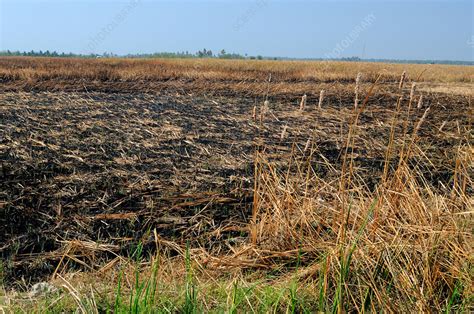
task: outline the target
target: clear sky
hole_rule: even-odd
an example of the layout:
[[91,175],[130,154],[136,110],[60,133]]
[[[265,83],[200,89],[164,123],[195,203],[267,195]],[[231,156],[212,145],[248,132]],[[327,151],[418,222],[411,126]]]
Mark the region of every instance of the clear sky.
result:
[[474,17],[473,0],[407,0],[391,1],[375,0],[357,1],[319,0],[311,1],[269,0],[244,0],[240,1],[220,0],[171,1],[153,0],[60,0],[0,0],[0,50],[55,50],[59,52],[90,53],[112,52],[117,54],[186,51],[193,52],[205,48],[218,52],[222,49],[243,54],[302,58],[339,57],[357,56],[365,58],[420,59],[433,59],[473,61],[474,49]]

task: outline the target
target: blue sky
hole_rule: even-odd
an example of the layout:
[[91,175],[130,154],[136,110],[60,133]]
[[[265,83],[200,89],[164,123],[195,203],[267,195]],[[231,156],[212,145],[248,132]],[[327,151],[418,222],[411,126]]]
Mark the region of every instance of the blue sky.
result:
[[461,1],[452,0],[346,1],[329,0],[323,1],[246,0],[242,1],[218,0],[173,1],[129,0],[116,1],[108,0],[48,0],[0,0],[0,50],[55,50],[60,52],[91,53],[113,52],[118,54],[186,51],[195,52],[203,48],[211,49],[215,52],[222,50],[256,55],[306,58],[359,56],[365,58],[418,59],[441,59],[473,61],[474,49],[473,0]]

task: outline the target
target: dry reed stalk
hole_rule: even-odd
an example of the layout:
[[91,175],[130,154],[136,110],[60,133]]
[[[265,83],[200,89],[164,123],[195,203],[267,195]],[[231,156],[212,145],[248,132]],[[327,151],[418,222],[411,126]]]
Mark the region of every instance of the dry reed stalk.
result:
[[305,108],[307,99],[307,95],[305,93],[302,97],[301,101],[300,102],[300,111],[303,111]]
[[[393,113],[392,120],[390,128],[389,139],[387,146],[386,153],[385,151],[384,166],[381,181],[379,188],[379,192],[382,196],[387,190],[387,184],[389,169],[391,163],[392,157],[392,153],[395,149],[395,137],[396,125],[399,119],[400,114],[401,110],[401,105],[403,97],[402,95],[398,97],[395,112]],[[378,209],[382,206],[383,200],[382,198],[378,198],[377,204],[374,211],[374,222],[371,233],[374,235],[379,226],[379,211]]]
[[311,144],[311,139],[309,138],[306,143],[304,148],[304,152],[306,152],[309,148]]
[[322,107],[322,106],[324,99],[325,94],[325,90],[321,90],[319,98],[318,108],[321,109]]
[[430,107],[428,107],[424,112],[422,116],[419,121],[415,127],[413,132],[412,135],[412,139],[407,150],[406,156],[403,158],[405,158],[405,162],[409,159],[412,149],[412,148],[415,143],[417,136],[419,130],[426,119],[427,116],[429,111],[430,111]]
[[438,130],[440,132],[442,132],[443,129],[447,123],[447,121],[443,121],[441,125]]
[[403,71],[403,72],[400,79],[399,85],[399,89],[402,90],[406,77],[406,71]]
[[[339,192],[341,196],[342,202],[340,210],[340,215],[338,221],[345,221],[346,211],[346,198],[347,196],[346,189],[351,183],[353,171],[353,158],[355,134],[354,134],[361,114],[364,110],[369,100],[373,93],[375,87],[378,83],[381,77],[381,74],[379,74],[376,80],[371,86],[360,107],[354,109],[355,114],[353,120],[350,124],[345,145],[344,153],[342,159],[342,163],[341,174],[339,184]],[[344,223],[339,226],[338,235],[338,243],[343,243],[345,240],[345,225]],[[347,158],[349,154],[349,147],[351,147],[350,160],[348,168],[350,169],[347,174]]]
[[355,108],[357,108],[359,100],[360,87],[361,79],[362,74],[359,72],[356,78],[355,91],[355,97],[354,104]]
[[[415,128],[413,133],[414,135],[417,134],[421,126],[425,120],[429,111],[430,111],[430,107],[428,107],[425,111]],[[446,123],[446,122],[447,121],[443,122]]]
[[255,106],[253,107],[252,116],[253,120],[256,121],[257,115],[257,106]]
[[260,122],[263,122],[264,119],[266,114],[267,114],[269,110],[270,102],[267,100],[265,100],[263,106],[261,107],[260,114]]
[[281,133],[280,138],[282,141],[285,137],[287,132],[288,127],[286,124],[283,128],[282,132]]
[[417,107],[419,109],[421,109],[423,102],[423,95],[421,95],[418,102]]
[[413,101],[415,92],[416,90],[416,83],[412,83],[412,85],[410,93],[410,104]]
[[[453,186],[452,197],[460,196],[459,197],[463,198],[464,196],[469,198],[469,193],[466,194],[466,190],[468,186],[474,186],[472,175],[472,166],[474,163],[474,149],[468,145],[464,145],[460,143],[458,147],[455,161],[455,165],[453,179]],[[470,201],[465,198],[466,203]]]
[[[411,111],[415,93],[416,89],[416,83],[412,83],[410,94],[409,102],[406,114],[403,125],[403,129],[402,134],[405,135],[407,134],[408,126],[410,119],[411,115]],[[405,149],[406,145],[406,141],[404,136],[403,138],[402,147],[400,152],[399,167],[402,165],[400,163],[404,160],[405,160],[404,154],[406,153]]]
[[389,140],[385,156],[384,164],[384,168],[382,178],[382,182],[385,183],[388,176],[388,171],[390,163],[392,151],[394,150],[394,145],[396,124],[399,118],[400,113],[401,109],[401,103],[403,98],[404,97],[400,96],[397,101],[396,109],[393,115],[390,130]]
[[257,220],[259,212],[260,203],[259,192],[260,187],[259,183],[260,177],[260,156],[258,148],[255,150],[254,163],[254,188],[252,206],[252,215],[250,224],[249,228],[250,232],[250,237],[252,245],[255,246],[257,243],[258,232],[257,227]]

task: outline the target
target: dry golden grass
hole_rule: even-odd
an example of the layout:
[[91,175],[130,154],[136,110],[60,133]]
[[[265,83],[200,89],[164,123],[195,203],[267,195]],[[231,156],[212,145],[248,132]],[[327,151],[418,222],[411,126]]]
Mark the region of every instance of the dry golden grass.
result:
[[137,82],[153,80],[190,79],[222,80],[229,81],[237,80],[242,81],[256,80],[263,83],[272,72],[272,82],[296,82],[300,81],[321,82],[341,82],[354,81],[359,72],[364,72],[364,81],[373,82],[378,75],[382,74],[386,79],[398,81],[401,72],[406,71],[411,74],[406,79],[420,82],[455,83],[473,83],[474,75],[474,68],[470,66],[396,64],[311,61],[275,61],[241,60],[197,59],[74,59],[24,58],[0,58],[0,79],[4,82],[28,80],[38,81],[49,80],[80,80],[87,84],[90,80],[109,81],[132,81]]
[[472,83],[423,83],[419,84],[419,91],[425,91],[431,93],[442,93],[450,95],[457,95],[474,96],[474,87]]

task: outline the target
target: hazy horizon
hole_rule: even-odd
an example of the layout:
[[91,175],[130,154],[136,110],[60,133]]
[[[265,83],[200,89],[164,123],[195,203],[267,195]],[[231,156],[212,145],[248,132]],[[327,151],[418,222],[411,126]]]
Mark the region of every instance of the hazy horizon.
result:
[[217,53],[222,49],[241,54],[303,59],[359,57],[365,59],[441,60],[464,61],[474,61],[474,40],[473,5],[471,1],[309,1],[294,1],[249,0],[236,3],[227,0],[213,1],[153,1],[147,0],[111,1],[62,1],[0,0],[0,50],[38,51],[44,50],[82,54],[110,52],[120,55],[162,52],[188,51],[192,53],[205,48]]

